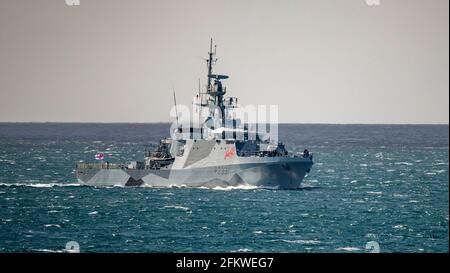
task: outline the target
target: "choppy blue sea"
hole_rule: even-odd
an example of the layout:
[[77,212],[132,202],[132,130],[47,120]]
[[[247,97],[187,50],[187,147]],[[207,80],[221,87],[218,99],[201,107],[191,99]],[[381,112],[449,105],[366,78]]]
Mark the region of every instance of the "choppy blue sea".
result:
[[251,188],[199,189],[175,188],[97,188],[78,185],[74,174],[75,164],[81,160],[86,162],[93,161],[96,152],[105,152],[110,162],[128,161],[142,158],[145,145],[155,145],[160,138],[168,136],[169,124],[0,124],[0,252],[63,252],[67,241],[77,241],[82,252],[365,252],[366,242],[377,241],[382,252],[449,252],[449,143],[448,126],[414,125],[279,125],[280,138],[290,150],[301,151],[306,148],[314,153],[315,163],[301,190],[280,190]]

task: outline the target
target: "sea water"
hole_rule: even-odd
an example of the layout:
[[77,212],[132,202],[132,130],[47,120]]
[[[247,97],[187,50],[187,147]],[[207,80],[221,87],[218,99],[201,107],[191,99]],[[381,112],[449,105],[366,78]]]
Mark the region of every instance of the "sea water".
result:
[[109,162],[120,162],[142,159],[145,146],[154,147],[161,138],[169,135],[169,124],[0,124],[0,252],[62,252],[69,241],[77,241],[81,252],[366,252],[366,244],[371,241],[377,242],[381,252],[449,252],[449,146],[448,125],[312,125],[290,124],[280,125],[279,134],[289,150],[302,151],[307,147],[314,155],[314,166],[299,190],[262,189],[248,186],[209,189],[199,188],[156,188],[146,187],[126,188],[120,187],[98,188],[78,185],[74,171],[76,162],[95,162],[94,155],[99,152],[105,153]]

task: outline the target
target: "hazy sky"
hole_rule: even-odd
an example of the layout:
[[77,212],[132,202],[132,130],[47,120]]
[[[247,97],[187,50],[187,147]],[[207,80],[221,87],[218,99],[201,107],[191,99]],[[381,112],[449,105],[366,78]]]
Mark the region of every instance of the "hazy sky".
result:
[[67,6],[64,0],[0,0],[0,121],[137,122],[169,121],[169,111],[173,103],[172,83],[176,90],[178,103],[189,104],[197,88],[199,76],[205,82],[206,64],[198,56],[206,56],[211,36],[216,40],[219,60],[215,72],[231,75],[227,81],[228,95],[240,97],[240,104],[278,104],[280,122],[312,123],[449,123],[449,0],[380,0],[380,6],[368,6],[365,0],[281,0],[223,0],[219,1],[205,0],[81,0],[81,6]]

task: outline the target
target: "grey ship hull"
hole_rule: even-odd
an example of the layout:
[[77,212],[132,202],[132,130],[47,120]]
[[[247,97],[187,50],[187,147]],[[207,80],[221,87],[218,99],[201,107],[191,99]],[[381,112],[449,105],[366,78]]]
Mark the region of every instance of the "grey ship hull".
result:
[[249,185],[261,187],[274,187],[282,189],[294,189],[299,188],[303,179],[312,166],[312,160],[309,158],[293,157],[268,157],[266,158],[244,158],[233,164],[175,169],[171,168],[151,169],[129,169],[125,168],[109,169],[77,169],[77,175],[78,181],[82,184],[93,186],[139,186],[143,185],[159,187],[169,187],[173,186],[188,187],[220,187],[244,185]]

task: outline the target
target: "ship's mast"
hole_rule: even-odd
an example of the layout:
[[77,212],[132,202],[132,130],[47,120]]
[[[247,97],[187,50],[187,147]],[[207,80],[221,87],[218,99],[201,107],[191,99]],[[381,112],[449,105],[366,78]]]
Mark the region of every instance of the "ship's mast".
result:
[[215,53],[212,52],[213,41],[211,37],[210,45],[210,49],[208,53],[209,55],[209,57],[207,61],[208,68],[208,72],[207,79],[208,84],[207,86],[209,92],[212,89],[211,84],[212,66],[213,60],[213,56]]
[[[217,75],[212,73],[212,66],[218,60],[215,58],[216,52],[216,45],[213,53],[213,41],[211,37],[210,48],[208,55],[209,55],[207,61],[208,68],[207,83],[208,81],[207,89],[207,93],[211,96],[213,100],[215,105],[219,107],[221,111],[222,127],[225,128],[225,107],[223,101],[223,97],[226,92],[222,85],[221,80],[229,78],[225,75]],[[214,79],[214,84],[212,84],[212,79]],[[223,134],[223,138],[225,137]]]

